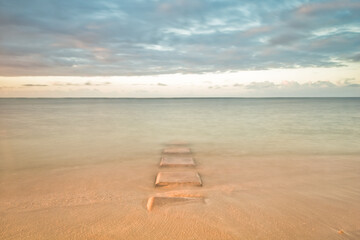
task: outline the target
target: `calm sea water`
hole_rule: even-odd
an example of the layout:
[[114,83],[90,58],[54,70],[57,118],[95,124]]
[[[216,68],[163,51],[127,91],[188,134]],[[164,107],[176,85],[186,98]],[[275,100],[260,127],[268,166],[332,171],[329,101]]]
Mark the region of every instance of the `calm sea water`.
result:
[[199,151],[217,155],[224,160],[228,157],[262,155],[360,155],[360,98],[310,98],[304,99],[283,98],[279,99],[0,99],[0,170],[62,166],[113,161],[133,161],[155,156],[160,151],[162,144],[176,140],[189,142]]

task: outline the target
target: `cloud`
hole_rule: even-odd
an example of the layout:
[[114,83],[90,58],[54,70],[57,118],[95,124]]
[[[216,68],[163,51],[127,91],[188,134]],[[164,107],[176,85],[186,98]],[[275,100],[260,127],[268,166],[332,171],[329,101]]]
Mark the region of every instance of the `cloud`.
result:
[[266,81],[258,82],[252,82],[244,85],[240,87],[232,87],[238,91],[240,96],[245,97],[360,97],[360,92],[359,90],[360,86],[360,82],[353,78],[349,78],[335,83],[337,84],[326,81],[310,81],[302,83],[294,81],[286,81],[275,83],[270,82]]
[[88,81],[84,83],[80,83],[64,82],[66,83],[62,82],[57,82],[53,83],[53,86],[104,86],[109,85],[112,83],[108,82],[95,83]]
[[360,62],[360,53],[357,53],[349,57],[350,60],[354,62]]
[[94,83],[87,81],[89,82],[84,83],[85,86],[104,86],[112,84],[109,82],[95,83]]
[[356,79],[354,78],[348,78],[344,80],[341,84],[341,85],[349,87],[360,87],[360,82],[356,81]]
[[24,84],[21,86],[26,87],[45,87],[49,85],[44,84]]
[[277,68],[339,66],[344,65],[348,61],[359,61],[359,56],[353,54],[360,52],[360,26],[359,2],[350,0],[338,1],[318,1],[292,0],[285,2],[269,0],[259,2],[230,0],[218,1],[192,0],[150,1],[74,0],[70,1],[44,0],[0,0],[0,76],[131,76],[184,73],[222,72],[244,70]]
[[304,35],[297,33],[286,33],[284,34],[283,34],[276,36],[269,40],[269,43],[273,45],[288,45],[292,43],[300,40],[305,37],[304,36]]
[[314,82],[310,82],[302,85],[305,86],[313,87],[324,88],[334,87],[336,86],[335,84],[328,81],[318,81]]
[[247,89],[259,89],[272,88],[276,86],[274,83],[267,81],[263,81],[265,82],[253,82],[247,85],[246,86]]
[[[271,89],[288,90],[298,90],[303,89],[301,90],[312,89],[338,89],[351,87],[360,87],[360,82],[356,81],[356,79],[354,78],[349,78],[342,81],[340,81],[336,84],[333,83],[328,81],[316,81],[312,82],[312,81],[301,83],[295,82],[297,81],[284,81],[280,83],[275,83],[267,81],[257,82],[252,82],[248,84],[240,86],[246,89],[253,90],[267,90]],[[233,86],[237,88],[236,84]]]
[[208,89],[221,89],[222,87],[218,85],[213,85],[215,86],[209,86]]
[[298,8],[297,11],[299,14],[306,15],[311,15],[318,14],[322,12],[335,11],[335,10],[344,9],[360,9],[360,3],[355,1],[343,0],[339,1],[334,1],[315,3],[305,4]]

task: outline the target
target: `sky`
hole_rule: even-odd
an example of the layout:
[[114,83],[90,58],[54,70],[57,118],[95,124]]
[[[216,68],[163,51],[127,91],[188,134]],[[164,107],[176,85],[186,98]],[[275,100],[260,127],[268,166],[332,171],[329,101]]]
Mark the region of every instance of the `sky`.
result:
[[277,0],[252,1],[246,0],[135,0],[0,0],[0,97],[360,97],[360,0],[323,1]]

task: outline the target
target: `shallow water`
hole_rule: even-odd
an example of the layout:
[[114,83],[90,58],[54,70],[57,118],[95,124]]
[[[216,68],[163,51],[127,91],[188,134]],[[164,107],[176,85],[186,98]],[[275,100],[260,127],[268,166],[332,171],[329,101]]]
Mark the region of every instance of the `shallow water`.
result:
[[135,159],[139,156],[146,156],[159,150],[159,145],[174,140],[186,141],[195,145],[198,151],[210,152],[220,157],[231,155],[236,156],[304,154],[317,155],[360,155],[360,98],[322,98],[318,99],[0,99],[0,118],[1,169],[48,167],[117,161],[124,159]]
[[[360,204],[360,105],[360,99],[328,99],[0,99],[0,227],[0,239],[220,239],[360,239]],[[154,188],[154,180],[159,168],[161,149],[168,143],[176,140],[189,142],[197,164],[195,171],[200,173],[204,187]],[[205,196],[205,203],[171,204],[159,207],[150,212],[145,208],[148,197],[161,193],[179,195],[187,193]]]

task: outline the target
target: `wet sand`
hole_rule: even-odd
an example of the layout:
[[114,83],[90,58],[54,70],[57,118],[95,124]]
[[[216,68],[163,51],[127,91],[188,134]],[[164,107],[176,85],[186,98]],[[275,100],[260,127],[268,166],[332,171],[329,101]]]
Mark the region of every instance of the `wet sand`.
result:
[[[169,187],[154,188],[154,183],[159,167],[160,154],[156,152],[147,158],[141,157],[137,160],[102,163],[59,168],[42,168],[7,171],[0,172],[0,239],[293,239],[360,239],[360,160],[358,156],[309,156],[232,156],[219,158],[210,152],[200,151],[195,153],[196,169],[201,176],[203,183],[202,188],[187,186],[173,188]],[[176,202],[159,206],[149,212],[146,207],[149,196],[170,192],[175,195],[198,194],[205,197],[204,202]]]

